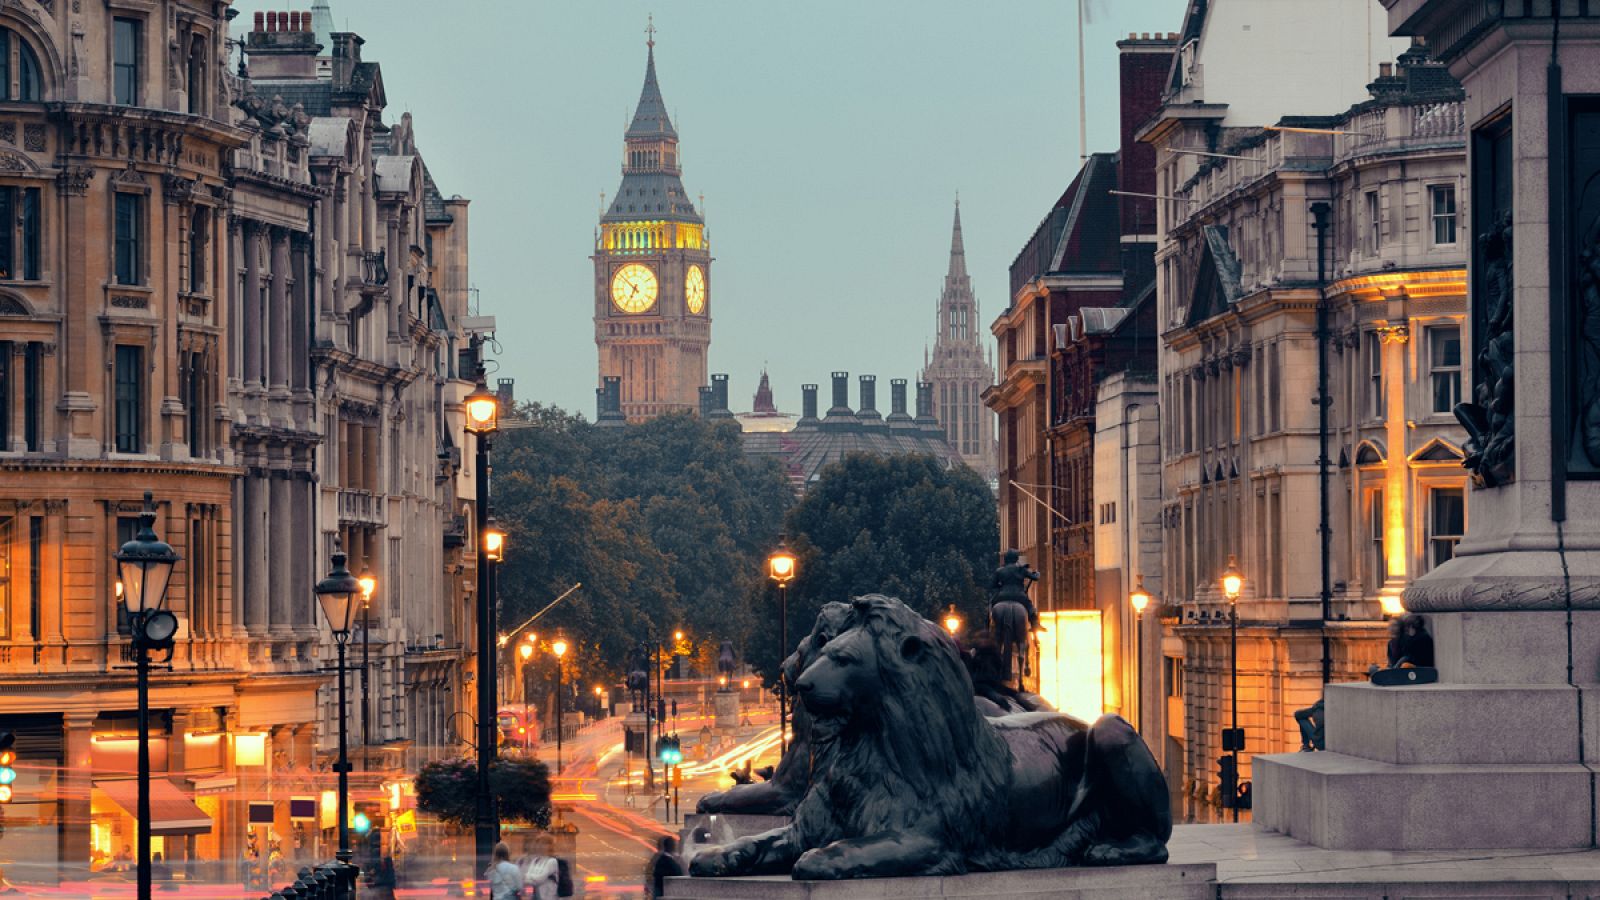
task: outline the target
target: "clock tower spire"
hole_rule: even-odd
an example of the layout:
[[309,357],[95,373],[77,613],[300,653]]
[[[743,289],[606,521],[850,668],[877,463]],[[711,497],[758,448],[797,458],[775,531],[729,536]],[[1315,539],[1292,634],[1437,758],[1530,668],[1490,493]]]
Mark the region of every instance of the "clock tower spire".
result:
[[705,223],[682,184],[677,135],[657,81],[653,17],[647,27],[647,62],[644,82],[634,116],[625,133],[622,182],[602,216],[593,259],[596,268],[594,319],[599,362],[597,383],[609,375],[621,378],[621,409],[628,420],[637,422],[671,411],[697,409],[699,387],[706,383],[711,322],[710,255]]

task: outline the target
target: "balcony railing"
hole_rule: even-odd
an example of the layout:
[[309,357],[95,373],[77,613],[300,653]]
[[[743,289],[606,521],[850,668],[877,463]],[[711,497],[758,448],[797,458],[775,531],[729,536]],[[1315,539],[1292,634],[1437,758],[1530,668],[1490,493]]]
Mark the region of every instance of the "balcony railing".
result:
[[339,490],[338,495],[338,513],[341,521],[368,524],[382,524],[382,501],[370,492],[351,490]]
[[379,287],[387,285],[389,276],[384,250],[374,252],[370,251],[363,254],[362,280],[364,285],[372,287]]

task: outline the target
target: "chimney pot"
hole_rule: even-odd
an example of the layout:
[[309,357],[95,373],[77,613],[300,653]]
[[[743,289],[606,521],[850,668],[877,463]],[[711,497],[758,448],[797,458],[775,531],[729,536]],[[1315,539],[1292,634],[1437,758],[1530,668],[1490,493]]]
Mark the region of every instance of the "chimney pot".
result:
[[265,12],[257,10],[254,14],[254,32],[263,32],[265,29]]
[[275,33],[280,30],[280,26],[279,22],[281,13],[274,11],[268,11],[267,15],[268,29],[269,33]]
[[291,32],[300,32],[301,12],[297,10],[289,12],[289,20],[290,24],[287,30]]
[[301,30],[305,33],[312,33],[312,18],[309,12],[302,15]]
[[1150,40],[1150,33],[1141,33],[1141,40]]
[[1380,77],[1387,78],[1392,76],[1393,72],[1393,65],[1389,62],[1384,62],[1379,64]]

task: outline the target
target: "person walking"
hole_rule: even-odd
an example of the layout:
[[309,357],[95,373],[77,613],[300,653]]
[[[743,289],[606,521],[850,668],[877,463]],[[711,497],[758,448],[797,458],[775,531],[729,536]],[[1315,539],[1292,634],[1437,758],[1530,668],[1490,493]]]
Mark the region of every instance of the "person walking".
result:
[[681,862],[676,856],[677,844],[676,838],[669,835],[664,835],[658,839],[658,851],[652,858],[647,869],[646,887],[650,890],[649,898],[660,898],[664,895],[665,878],[673,876],[684,876],[686,872]]
[[490,886],[491,900],[519,900],[524,887],[523,877],[520,869],[510,861],[510,851],[508,845],[502,841],[495,845],[492,856],[493,861],[489,869],[483,875]]
[[559,862],[553,854],[553,843],[548,835],[543,835],[525,844],[525,853],[520,863],[525,886],[528,892],[528,900],[557,900],[559,884]]

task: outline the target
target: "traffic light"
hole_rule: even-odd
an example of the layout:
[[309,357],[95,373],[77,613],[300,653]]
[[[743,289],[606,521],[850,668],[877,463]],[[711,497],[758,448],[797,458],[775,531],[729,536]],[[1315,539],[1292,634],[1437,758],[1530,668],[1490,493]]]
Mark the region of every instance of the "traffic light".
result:
[[678,715],[678,708],[676,699],[671,700],[671,715],[675,720]]
[[1219,792],[1222,808],[1229,809],[1234,808],[1237,800],[1237,773],[1234,756],[1226,755],[1218,758],[1219,786]]
[[681,763],[683,758],[679,736],[675,734],[661,737],[658,742],[658,758],[665,764],[675,766]]
[[15,737],[13,731],[0,732],[0,803],[10,802],[14,794],[12,784],[16,781],[17,773],[14,767],[16,756],[14,749]]

